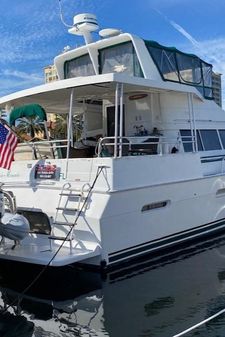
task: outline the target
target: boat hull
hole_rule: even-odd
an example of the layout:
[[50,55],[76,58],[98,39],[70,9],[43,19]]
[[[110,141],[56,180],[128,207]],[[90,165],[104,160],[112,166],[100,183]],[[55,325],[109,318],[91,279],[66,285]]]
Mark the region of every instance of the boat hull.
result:
[[[201,161],[196,154],[178,155],[165,158],[154,156],[143,156],[143,158],[122,158],[115,162],[113,158],[81,159],[73,160],[69,163],[70,171],[70,176],[66,180],[62,175],[59,181],[24,181],[16,182],[17,176],[8,177],[8,187],[16,197],[18,209],[23,212],[28,212],[45,215],[49,220],[49,229],[53,226],[53,219],[56,214],[62,192],[62,186],[69,184],[70,188],[66,193],[76,191],[83,186],[90,185],[96,176],[99,166],[104,168],[92,190],[84,195],[85,206],[79,214],[70,210],[75,203],[73,198],[64,200],[64,210],[59,220],[67,221],[66,226],[59,222],[54,227],[55,235],[50,237],[50,232],[34,232],[24,239],[16,249],[12,250],[12,242],[7,241],[0,246],[0,259],[4,259],[42,265],[61,266],[76,263],[91,265],[98,268],[117,265],[131,259],[146,254],[158,252],[178,244],[220,231],[225,228],[225,192],[224,188],[225,178],[224,174],[204,177],[200,175]],[[34,170],[35,164],[31,167],[31,172],[27,174],[25,168],[17,166],[17,171],[31,177]],[[70,242],[67,235],[75,223],[73,236]],[[182,174],[174,174],[178,164]],[[192,169],[185,167],[192,161]],[[58,161],[57,167],[64,161]],[[175,175],[180,180],[175,180]],[[63,172],[63,164],[60,171]]]

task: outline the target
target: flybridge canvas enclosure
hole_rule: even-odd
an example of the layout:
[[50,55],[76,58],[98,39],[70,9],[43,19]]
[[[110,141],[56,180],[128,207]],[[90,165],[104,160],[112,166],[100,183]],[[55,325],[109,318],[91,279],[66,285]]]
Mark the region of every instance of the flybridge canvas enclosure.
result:
[[145,41],[145,44],[162,77],[163,80],[178,82],[182,84],[191,85],[196,87],[206,99],[213,99],[212,90],[212,65],[209,64],[203,61],[195,55],[191,54],[184,53],[173,47],[166,47],[161,45],[156,42],[152,41]]

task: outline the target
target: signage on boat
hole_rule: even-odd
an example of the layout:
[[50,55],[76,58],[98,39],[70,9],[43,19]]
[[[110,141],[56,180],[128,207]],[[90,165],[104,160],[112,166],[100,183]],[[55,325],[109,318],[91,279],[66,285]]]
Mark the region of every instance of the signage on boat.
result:
[[142,99],[148,96],[148,94],[142,93],[138,94],[136,94],[129,96],[129,100],[135,100]]
[[7,178],[5,177],[10,178],[15,178],[20,176],[20,174],[18,173],[13,173],[10,171],[5,172],[7,173],[0,173],[0,178]]
[[55,165],[49,164],[39,164],[35,166],[35,179],[51,179],[55,180],[59,179],[59,172],[60,168]]

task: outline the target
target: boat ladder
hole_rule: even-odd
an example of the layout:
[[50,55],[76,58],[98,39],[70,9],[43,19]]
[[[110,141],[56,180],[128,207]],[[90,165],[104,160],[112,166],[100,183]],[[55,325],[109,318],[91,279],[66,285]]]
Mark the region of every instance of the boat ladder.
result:
[[[85,212],[86,205],[83,204],[87,201],[85,199],[86,195],[89,190],[89,184],[84,184],[81,188],[76,190],[72,189],[70,183],[65,183],[62,188],[59,195],[59,201],[56,210],[55,218],[52,219],[51,230],[51,234],[49,237],[50,246],[50,250],[52,250],[52,242],[57,241],[55,240],[61,241],[65,241],[69,242],[70,250],[71,254],[73,246],[72,244],[75,237],[74,230],[75,232],[76,221],[81,213]],[[63,235],[56,234],[57,230],[63,233]]]

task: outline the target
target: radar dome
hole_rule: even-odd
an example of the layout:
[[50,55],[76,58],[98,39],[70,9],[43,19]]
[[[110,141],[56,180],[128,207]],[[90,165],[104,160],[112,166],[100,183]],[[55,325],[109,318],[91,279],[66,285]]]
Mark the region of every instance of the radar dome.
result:
[[91,33],[98,30],[100,28],[99,27],[96,16],[93,14],[89,13],[85,13],[83,14],[79,14],[75,16],[74,15],[73,23],[73,27],[69,29],[69,33],[77,35],[84,36],[85,42],[88,43],[92,42]]
[[107,29],[102,29],[99,33],[99,35],[103,38],[113,37],[118,35],[121,34],[121,30],[112,28],[105,28]]

